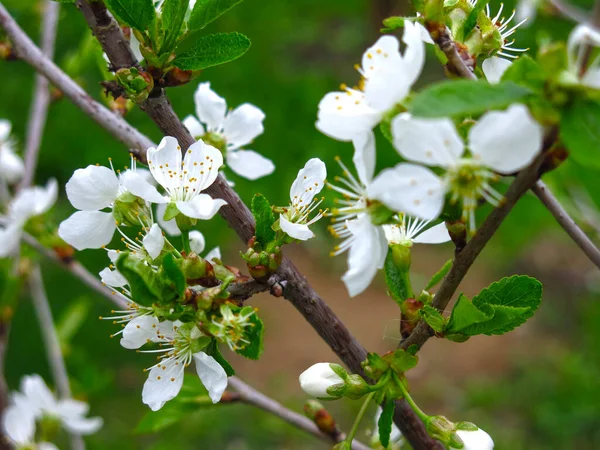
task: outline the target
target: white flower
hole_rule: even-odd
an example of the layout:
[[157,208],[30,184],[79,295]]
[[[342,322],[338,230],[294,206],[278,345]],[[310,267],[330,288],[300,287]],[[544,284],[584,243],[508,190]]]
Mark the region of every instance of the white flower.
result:
[[483,198],[495,206],[503,197],[489,185],[496,177],[495,172],[502,174],[511,174],[524,168],[532,161],[542,148],[543,128],[531,117],[525,105],[514,104],[505,111],[494,111],[484,114],[468,132],[468,146],[470,157],[465,157],[465,145],[450,119],[418,119],[402,113],[391,122],[395,149],[405,158],[422,164],[444,168],[446,172],[440,177],[428,169],[414,164],[402,163],[393,168],[385,169],[374,182],[369,191],[371,197],[379,200],[395,211],[403,211],[413,216],[428,220],[438,217],[442,210],[446,194],[450,193],[452,202],[462,201],[463,219],[469,221],[471,230],[476,229],[474,212],[479,200]]
[[[157,411],[168,401],[176,397],[182,387],[185,368],[194,361],[198,376],[207,390],[213,403],[218,403],[227,386],[227,374],[218,362],[212,357],[201,351],[194,351],[196,342],[202,335],[201,331],[193,324],[182,324],[178,322],[165,321],[147,330],[146,339],[162,343],[160,350],[146,351],[163,353],[158,363],[150,368],[148,378],[144,385],[142,395],[143,402],[149,406],[153,411]],[[143,317],[151,319],[148,315]]]
[[290,189],[290,204],[284,213],[280,214],[280,226],[282,230],[292,238],[300,240],[306,240],[314,237],[314,233],[308,227],[323,217],[324,212],[320,210],[312,219],[309,219],[310,214],[319,206],[323,199],[315,199],[315,196],[320,193],[324,185],[327,174],[325,165],[319,158],[311,158],[299,172]]
[[234,314],[232,310],[226,305],[221,305],[220,309],[221,317],[212,319],[212,324],[216,327],[213,335],[221,341],[227,344],[231,351],[238,351],[244,349],[251,342],[245,338],[246,334],[246,327],[254,327],[254,323],[249,319],[255,314],[255,310],[251,310],[245,314]]
[[23,228],[28,220],[36,216],[43,214],[49,210],[56,201],[58,192],[58,185],[55,179],[50,179],[45,187],[32,187],[21,190],[8,206],[8,214],[2,218],[0,222],[3,226],[0,230],[0,258],[9,256],[17,250],[20,241]]
[[[79,250],[101,248],[109,243],[118,228],[118,224],[112,211],[116,201],[122,196],[137,195],[133,192],[146,187],[153,194],[146,196],[155,200],[163,198],[158,192],[146,179],[145,171],[137,170],[135,161],[132,157],[132,168],[118,175],[113,168],[101,166],[90,165],[84,169],[77,169],[66,185],[67,196],[72,205],[79,210],[60,224],[58,234],[66,242]],[[151,211],[147,205],[140,209],[138,217],[139,225],[143,227],[150,227],[152,219]],[[110,212],[102,211],[110,207]]]
[[[510,52],[521,53],[526,51],[529,49],[518,48],[514,48],[515,39],[509,41],[509,37],[513,35],[519,27],[525,23],[528,19],[527,16],[519,20],[516,25],[510,26],[511,22],[516,14],[516,10],[513,10],[512,14],[507,18],[502,15],[504,4],[501,4],[497,14],[492,18],[489,4],[486,4],[486,13],[491,22],[497,29],[500,34],[502,45],[501,49],[496,54],[505,58],[514,59],[518,57]],[[477,0],[470,0],[473,6]]]
[[[475,431],[457,430],[456,432],[462,441],[464,445],[461,450],[493,450],[494,446],[494,442],[487,432],[481,429],[478,429]],[[458,450],[458,449],[451,447],[450,450]]]
[[[23,377],[20,388],[21,392],[14,394],[14,398],[16,410],[13,417],[20,417],[22,421],[21,428],[18,433],[19,438],[26,437],[28,433],[33,433],[31,418],[38,419],[44,416],[50,416],[60,421],[61,425],[69,432],[78,435],[87,435],[95,433],[101,428],[103,421],[100,417],[85,418],[89,411],[89,405],[83,402],[72,399],[57,400],[39,375],[31,375]],[[25,409],[29,409],[29,413],[24,413]],[[5,428],[7,420],[5,417]]]
[[184,124],[196,139],[201,139],[225,152],[226,164],[237,174],[250,180],[254,180],[270,174],[274,171],[275,167],[272,161],[252,150],[241,149],[250,143],[264,131],[263,122],[265,115],[260,109],[250,103],[244,103],[232,111],[227,112],[226,101],[212,90],[208,81],[199,85],[194,96],[197,118],[191,115],[184,118]]
[[10,138],[11,128],[11,124],[9,121],[0,119],[0,180],[3,180],[10,185],[15,184],[23,177],[24,171],[24,164],[22,159],[14,152],[12,142]]
[[567,45],[569,73],[575,80],[585,86],[596,89],[600,89],[600,55],[596,55],[589,66],[586,63],[583,50],[584,46],[600,47],[600,32],[597,31],[586,25],[579,25],[574,28],[569,37]]
[[362,78],[361,89],[350,89],[342,86],[343,92],[329,92],[320,102],[316,127],[325,134],[337,140],[346,141],[353,140],[356,136],[370,132],[381,120],[385,113],[405,98],[420,74],[424,63],[425,51],[422,39],[422,29],[409,21],[405,21],[403,39],[406,46],[404,54],[400,54],[398,38],[388,35],[383,36],[363,54],[362,66],[358,69]]
[[321,398],[333,398],[327,391],[330,387],[345,383],[343,379],[332,370],[330,363],[318,363],[313,365],[300,374],[299,381],[302,389],[308,394],[314,397]]
[[222,154],[215,148],[200,141],[191,145],[182,157],[181,148],[174,137],[164,137],[157,148],[149,148],[147,152],[147,159],[150,170],[155,179],[166,191],[167,196],[160,196],[154,187],[148,183],[127,184],[127,188],[134,194],[152,203],[173,203],[182,214],[190,218],[206,220],[211,219],[226,202],[221,199],[214,199],[203,191],[213,184],[218,175],[219,169],[223,162]]
[[451,239],[447,229],[443,222],[428,229],[424,230],[431,221],[408,217],[402,214],[398,224],[389,224],[383,225],[385,235],[390,245],[399,244],[410,247],[415,243],[434,244],[447,242]]

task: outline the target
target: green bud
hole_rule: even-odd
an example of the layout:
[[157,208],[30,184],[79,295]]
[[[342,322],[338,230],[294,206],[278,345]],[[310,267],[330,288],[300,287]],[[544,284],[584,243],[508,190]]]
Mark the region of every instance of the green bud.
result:
[[392,254],[392,259],[396,267],[399,271],[406,272],[410,272],[411,262],[411,253],[410,248],[402,244],[395,244],[390,246]]
[[210,283],[210,280],[214,279],[214,272],[212,264],[205,260],[195,253],[192,253],[184,259],[182,267],[184,274],[190,285],[198,284],[204,286],[213,286],[219,282],[217,281]]
[[344,396],[345,396],[351,399],[359,399],[371,391],[370,385],[359,375],[353,374],[354,375],[349,375],[346,381]]
[[395,212],[386,207],[384,204],[378,201],[370,201],[368,205],[367,210],[370,215],[372,223],[375,225],[380,225],[387,224],[392,222],[395,215]]
[[118,197],[114,202],[112,214],[119,225],[139,227],[147,223],[151,223],[151,213],[149,208],[145,201],[129,192],[125,192]]
[[368,353],[365,361],[361,362],[361,366],[368,377],[376,381],[378,381],[381,377],[389,368],[389,363],[384,360],[381,356],[376,353]]
[[[178,227],[181,231],[182,233],[190,230],[196,225],[197,221],[196,219],[193,219],[186,216],[182,214],[179,214],[175,216],[176,223]],[[168,209],[166,213],[165,212],[165,217],[167,217],[167,215]],[[170,219],[166,219],[164,220],[168,220]],[[174,205],[175,207],[175,204],[171,204]]]
[[227,143],[223,135],[218,133],[208,132],[201,136],[201,138],[204,143],[211,145],[221,151],[221,152],[225,152]]
[[154,80],[148,73],[143,71],[141,72],[134,67],[130,68],[121,68],[115,73],[116,79],[119,84],[123,89],[126,97],[130,98],[134,102],[139,103],[147,99],[149,94],[154,89]]
[[[454,423],[453,423],[443,416],[431,416],[427,419],[425,424],[428,434],[433,438],[439,441],[444,442],[448,442],[452,439],[455,429]],[[456,448],[462,448],[462,442],[460,442],[461,447]]]
[[[241,254],[241,256],[246,262],[250,274],[254,279],[266,281],[270,276],[278,270],[282,260],[282,253],[280,247],[275,247],[272,252],[262,251],[257,251],[251,246],[246,252]],[[250,245],[254,244],[254,241],[250,240]]]

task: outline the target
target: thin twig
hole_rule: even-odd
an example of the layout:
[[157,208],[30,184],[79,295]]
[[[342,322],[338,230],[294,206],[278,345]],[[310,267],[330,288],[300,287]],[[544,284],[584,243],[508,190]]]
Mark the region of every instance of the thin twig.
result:
[[[229,378],[229,385],[237,391],[240,395],[240,401],[255,406],[268,412],[276,416],[298,428],[303,430],[327,442],[332,442],[332,437],[322,432],[313,421],[304,416],[285,407],[273,399],[253,388],[237,377],[235,376]],[[352,446],[352,450],[367,450],[370,448],[354,439]],[[345,437],[342,433],[338,438],[338,442],[342,442]]]
[[587,23],[588,19],[587,13],[579,8],[567,3],[565,3],[560,0],[549,0],[549,3],[559,12],[565,17],[577,23]]
[[572,239],[592,262],[600,269],[600,251],[583,231],[579,227],[573,219],[568,214],[555,197],[551,193],[548,187],[540,180],[532,188],[533,191],[551,213],[557,221]]

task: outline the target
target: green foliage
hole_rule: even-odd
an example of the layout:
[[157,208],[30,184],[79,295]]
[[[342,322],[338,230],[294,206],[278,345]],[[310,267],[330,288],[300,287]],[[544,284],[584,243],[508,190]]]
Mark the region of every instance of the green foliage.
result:
[[400,16],[394,16],[384,19],[383,22],[384,28],[380,29],[382,33],[386,33],[391,32],[404,27],[405,18]]
[[501,81],[506,82],[510,81],[530,88],[535,91],[541,91],[543,90],[546,79],[544,72],[539,64],[529,56],[525,55],[520,57],[512,63],[504,73]]
[[385,275],[385,279],[388,289],[389,295],[400,305],[412,295],[409,277],[409,270],[403,270],[395,263],[391,247],[388,251],[384,265]]
[[243,0],[198,0],[195,5],[188,23],[188,29],[192,31],[201,29],[238,4]]
[[189,0],[165,0],[162,7],[162,28],[164,32],[164,38],[159,53],[168,52],[174,47],[180,35],[189,4]]
[[395,408],[395,403],[393,399],[389,399],[384,402],[381,414],[378,421],[378,426],[379,440],[382,446],[386,449],[389,445],[392,428],[394,410]]
[[150,28],[156,17],[156,13],[152,0],[105,0],[106,5],[119,21],[132,28],[144,32]]
[[541,301],[542,293],[542,286],[539,281],[532,277],[515,275],[493,283],[488,287],[484,289],[470,301],[467,297],[461,294],[452,312],[447,325],[444,329],[444,333],[448,335],[458,334],[462,336],[472,336],[480,334],[493,335],[503,334],[512,330],[523,323],[534,314]]
[[179,299],[183,298],[187,286],[186,282],[186,278],[182,268],[182,262],[180,259],[176,259],[172,252],[165,255],[162,261],[162,268],[166,276],[166,278],[174,289],[177,294]]
[[462,38],[467,38],[473,30],[477,24],[477,21],[480,14],[485,12],[485,8],[490,0],[478,0],[464,22],[462,30]]
[[392,369],[398,374],[402,374],[407,371],[417,366],[418,361],[418,357],[415,355],[402,349],[398,349],[392,353],[385,355],[384,358],[389,364]]
[[446,320],[443,316],[438,310],[434,308],[429,305],[425,305],[419,312],[424,321],[436,332],[441,333],[446,325]]
[[204,348],[205,353],[211,356],[222,366],[226,373],[228,377],[236,375],[233,368],[230,364],[224,357],[220,351],[218,347],[218,343],[216,339],[211,339],[211,341],[205,349]]
[[438,284],[446,275],[451,269],[453,264],[453,260],[451,259],[446,262],[439,271],[432,276],[425,288],[425,290],[429,290]]
[[219,33],[201,37],[194,40],[189,49],[185,50],[180,53],[176,50],[176,57],[173,61],[174,65],[183,70],[199,70],[229,62],[242,56],[250,47],[250,40],[244,35],[240,33],[234,32],[232,33]]
[[73,338],[83,325],[88,315],[92,305],[90,299],[83,297],[70,304],[66,310],[60,316],[56,323],[56,332],[62,347],[68,346],[71,342]]
[[583,100],[576,100],[572,105],[563,112],[560,128],[560,136],[570,152],[570,156],[578,163],[584,166],[591,167],[596,169],[600,168],[600,104],[596,102]]
[[276,219],[272,209],[268,201],[264,195],[260,194],[256,194],[252,200],[252,211],[256,224],[255,234],[257,242],[261,245],[262,250],[266,249],[269,243],[273,242],[275,240],[276,234],[273,228],[273,224],[275,223]]
[[[247,346],[237,351],[237,353],[247,358],[255,360],[259,359],[264,349],[264,325],[262,321],[255,312],[249,318],[252,325],[246,328],[245,338],[250,342]],[[239,309],[239,314],[246,315],[250,313],[253,309],[250,305]]]
[[522,100],[531,93],[530,89],[511,82],[502,82],[495,84],[490,84],[486,81],[480,80],[451,80],[434,84],[417,94],[409,109],[415,116],[429,118],[453,116],[476,115],[495,109],[503,109],[516,102]]

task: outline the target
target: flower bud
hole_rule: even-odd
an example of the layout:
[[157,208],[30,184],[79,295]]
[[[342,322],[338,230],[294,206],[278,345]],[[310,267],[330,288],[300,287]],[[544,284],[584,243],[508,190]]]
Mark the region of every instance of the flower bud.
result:
[[338,428],[334,419],[329,412],[325,409],[321,403],[315,400],[308,400],[304,406],[305,415],[313,421],[322,432],[335,438],[341,434],[340,430]]
[[469,423],[471,429],[460,429],[463,428],[468,428],[461,426],[466,423],[458,423],[456,432],[453,437],[457,436],[462,443],[462,447],[457,447],[451,446],[449,450],[493,450],[494,446],[494,442],[488,433],[474,425]]
[[113,216],[118,223],[128,226],[140,227],[142,223],[152,223],[151,214],[149,207],[145,201],[129,192],[125,192],[116,199],[113,206]]
[[302,389],[308,394],[315,397],[323,399],[335,399],[343,396],[346,385],[345,379],[348,379],[348,375],[341,366],[328,363],[317,363],[305,370],[299,377],[299,381]]
[[455,424],[443,416],[430,416],[426,421],[426,428],[429,435],[433,438],[442,442],[447,443],[451,440],[455,430]]
[[183,262],[183,271],[189,285],[201,285],[207,287],[215,286],[219,282],[215,278],[214,270],[212,264],[207,261],[196,254],[192,252],[190,255],[187,255]]
[[122,68],[116,71],[116,79],[125,92],[126,97],[137,103],[141,102],[148,98],[149,93],[154,89],[154,82],[151,75],[144,71],[140,71],[133,67],[131,68]]

